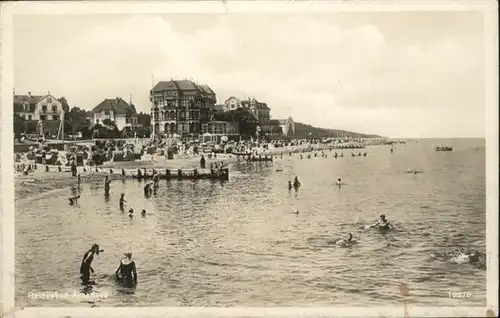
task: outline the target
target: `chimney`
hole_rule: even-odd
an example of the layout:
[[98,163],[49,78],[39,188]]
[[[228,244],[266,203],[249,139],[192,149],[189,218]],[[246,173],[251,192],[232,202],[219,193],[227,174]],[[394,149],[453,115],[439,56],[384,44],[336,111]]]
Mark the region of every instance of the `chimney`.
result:
[[28,92],[28,96],[31,97],[31,92]]

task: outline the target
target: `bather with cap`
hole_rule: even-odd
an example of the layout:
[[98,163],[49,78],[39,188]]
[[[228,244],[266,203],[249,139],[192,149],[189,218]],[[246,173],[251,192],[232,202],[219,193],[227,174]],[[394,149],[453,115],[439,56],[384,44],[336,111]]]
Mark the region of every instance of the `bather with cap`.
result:
[[132,259],[132,253],[128,252],[123,254],[125,257],[121,260],[119,265],[115,273],[115,277],[117,281],[128,287],[134,287],[137,283],[137,274],[135,262]]

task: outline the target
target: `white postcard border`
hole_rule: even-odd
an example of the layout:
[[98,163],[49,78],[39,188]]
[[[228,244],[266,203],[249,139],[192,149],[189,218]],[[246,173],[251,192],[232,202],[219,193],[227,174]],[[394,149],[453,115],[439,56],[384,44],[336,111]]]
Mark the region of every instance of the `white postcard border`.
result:
[[277,307],[255,308],[164,307],[98,308],[74,307],[52,308],[48,307],[26,308],[15,308],[14,301],[14,268],[15,264],[14,239],[14,189],[12,148],[13,150],[12,125],[12,93],[13,85],[12,16],[22,14],[104,14],[108,13],[129,14],[201,13],[210,14],[224,14],[234,12],[275,12],[404,11],[482,11],[485,15],[485,57],[486,149],[487,219],[486,231],[487,239],[487,307],[408,307],[409,316],[430,317],[461,317],[484,316],[487,309],[494,310],[494,316],[498,314],[498,110],[498,63],[498,18],[496,1],[478,1],[388,1],[373,1],[369,2],[353,1],[264,1],[206,1],[136,2],[113,1],[109,2],[3,2],[1,10],[1,99],[2,105],[0,109],[1,153],[1,194],[0,198],[2,215],[1,228],[1,293],[0,317],[16,313],[16,317],[79,316],[85,317],[94,316],[195,316],[206,317],[245,316],[250,317],[273,316],[404,316],[403,304],[399,307],[346,307],[324,308],[320,307],[282,308]]

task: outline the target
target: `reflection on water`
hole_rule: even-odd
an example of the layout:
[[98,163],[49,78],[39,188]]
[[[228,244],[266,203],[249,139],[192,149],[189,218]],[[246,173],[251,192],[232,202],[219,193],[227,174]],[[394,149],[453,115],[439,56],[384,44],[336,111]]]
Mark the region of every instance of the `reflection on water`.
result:
[[[485,271],[480,260],[463,262],[464,256],[456,256],[459,248],[485,252],[485,163],[484,140],[462,140],[444,141],[424,140],[396,147],[392,155],[387,147],[367,148],[368,157],[321,158],[301,159],[287,156],[272,163],[240,163],[232,167],[230,180],[224,184],[217,181],[162,181],[154,196],[143,198],[143,183],[135,181],[112,181],[109,198],[100,186],[84,184],[80,185],[81,197],[76,206],[69,206],[67,197],[79,191],[72,188],[18,203],[16,207],[16,295],[26,303],[37,306],[85,305],[94,306],[258,306],[399,305],[402,298],[398,288],[402,281],[408,282],[411,303],[425,305],[456,305],[456,301],[448,297],[448,291],[470,291],[472,298],[460,300],[460,306],[485,304]],[[97,284],[91,291],[107,294],[106,298],[87,300],[70,298],[53,301],[27,299],[28,293],[34,291],[81,291],[78,269],[83,255],[95,242],[105,250],[93,262]],[[139,282],[135,290],[117,286],[112,277],[123,254],[131,251],[137,265]],[[364,225],[374,223],[382,212],[398,229],[384,233],[364,230]],[[345,248],[332,245],[351,231],[359,244]],[[136,214],[133,219],[119,209],[119,193],[125,193],[125,211],[134,208]],[[436,144],[446,144],[454,147],[454,152],[434,152]],[[288,190],[288,182],[299,175],[300,191]],[[409,169],[420,169],[424,174],[404,174]],[[334,183],[340,177],[347,184],[340,188]],[[147,217],[139,216],[142,209],[147,209]]]

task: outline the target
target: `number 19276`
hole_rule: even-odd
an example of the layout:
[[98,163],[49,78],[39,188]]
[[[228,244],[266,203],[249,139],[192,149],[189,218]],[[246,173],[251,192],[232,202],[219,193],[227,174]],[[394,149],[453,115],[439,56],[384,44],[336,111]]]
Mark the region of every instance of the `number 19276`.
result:
[[448,294],[449,298],[458,299],[462,299],[469,298],[473,295],[469,292],[463,292],[459,291],[457,292],[449,291]]

